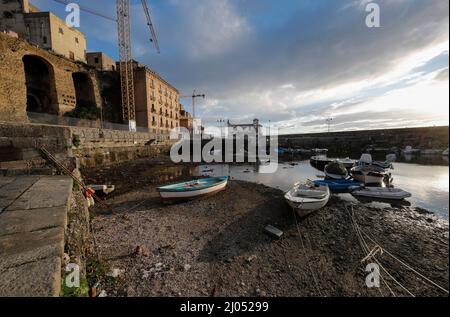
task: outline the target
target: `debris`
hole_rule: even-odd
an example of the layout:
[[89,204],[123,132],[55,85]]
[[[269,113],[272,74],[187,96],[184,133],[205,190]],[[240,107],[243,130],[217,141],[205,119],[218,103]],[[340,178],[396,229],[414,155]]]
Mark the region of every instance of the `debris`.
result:
[[255,259],[258,257],[255,255],[251,255],[251,256],[247,258],[247,262],[250,263]]
[[189,271],[191,269],[191,265],[187,264],[185,264],[184,267],[184,271]]
[[63,256],[62,260],[64,265],[67,266],[70,262],[70,256],[66,253],[64,253]]
[[284,232],[275,227],[271,225],[269,225],[265,227],[265,232],[272,236],[273,237],[278,238],[278,239],[282,237],[283,233]]
[[148,253],[144,246],[140,245],[135,248],[134,255],[138,256],[139,255],[148,256]]
[[116,278],[126,272],[124,271],[126,270],[120,269],[114,268],[116,269],[113,269],[110,273],[109,271],[106,275],[110,277]]
[[107,297],[107,294],[105,290],[102,290],[98,296],[99,297]]

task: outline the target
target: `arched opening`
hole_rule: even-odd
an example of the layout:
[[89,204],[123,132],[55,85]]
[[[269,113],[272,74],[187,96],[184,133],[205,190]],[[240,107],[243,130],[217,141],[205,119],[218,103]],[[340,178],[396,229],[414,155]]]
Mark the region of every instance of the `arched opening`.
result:
[[34,55],[27,55],[23,57],[23,61],[25,73],[27,93],[27,112],[33,112],[55,114],[59,114],[59,108],[57,100],[54,72],[52,65],[42,58]]
[[80,72],[76,72],[72,74],[75,91],[76,103],[76,108],[66,115],[68,115],[85,119],[96,120],[98,116],[98,111],[95,100],[95,96],[94,89],[92,81],[90,77],[87,73]]
[[72,74],[75,89],[76,97],[76,105],[78,106],[87,108],[92,107],[96,108],[95,96],[94,89],[92,81],[90,77],[87,73],[77,72]]

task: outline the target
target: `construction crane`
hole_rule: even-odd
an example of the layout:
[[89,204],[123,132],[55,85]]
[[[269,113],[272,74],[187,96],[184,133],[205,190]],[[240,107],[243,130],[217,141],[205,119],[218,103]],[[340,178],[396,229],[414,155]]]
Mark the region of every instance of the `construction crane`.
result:
[[[130,131],[136,131],[136,119],[134,91],[134,68],[132,54],[131,27],[130,0],[116,0],[116,14],[117,18],[112,18],[92,9],[80,6],[80,10],[109,20],[117,22],[118,32],[119,62],[119,67],[121,87],[122,115],[124,122],[128,122]],[[150,40],[153,44],[157,52],[160,53],[160,49],[151,18],[149,7],[146,0],[141,0],[143,10],[147,20],[147,25],[150,32]],[[61,0],[52,0],[56,2],[67,5],[73,1]]]

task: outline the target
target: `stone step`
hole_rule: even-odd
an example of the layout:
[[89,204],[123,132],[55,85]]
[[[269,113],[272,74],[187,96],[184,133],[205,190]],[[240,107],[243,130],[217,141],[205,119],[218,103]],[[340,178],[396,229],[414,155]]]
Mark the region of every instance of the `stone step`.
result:
[[64,236],[67,224],[67,213],[70,205],[73,183],[71,178],[63,176],[21,176],[17,177],[0,177],[0,296],[58,296],[61,288],[61,263],[64,250]]

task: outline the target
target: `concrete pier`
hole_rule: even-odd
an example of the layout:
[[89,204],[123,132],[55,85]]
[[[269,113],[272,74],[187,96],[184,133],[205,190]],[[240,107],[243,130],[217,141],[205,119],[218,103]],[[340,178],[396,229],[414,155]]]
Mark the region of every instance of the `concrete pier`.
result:
[[67,214],[72,191],[72,179],[64,176],[20,176],[18,177],[0,177],[0,296],[59,296],[61,285],[61,263],[64,252],[64,236],[67,224]]

